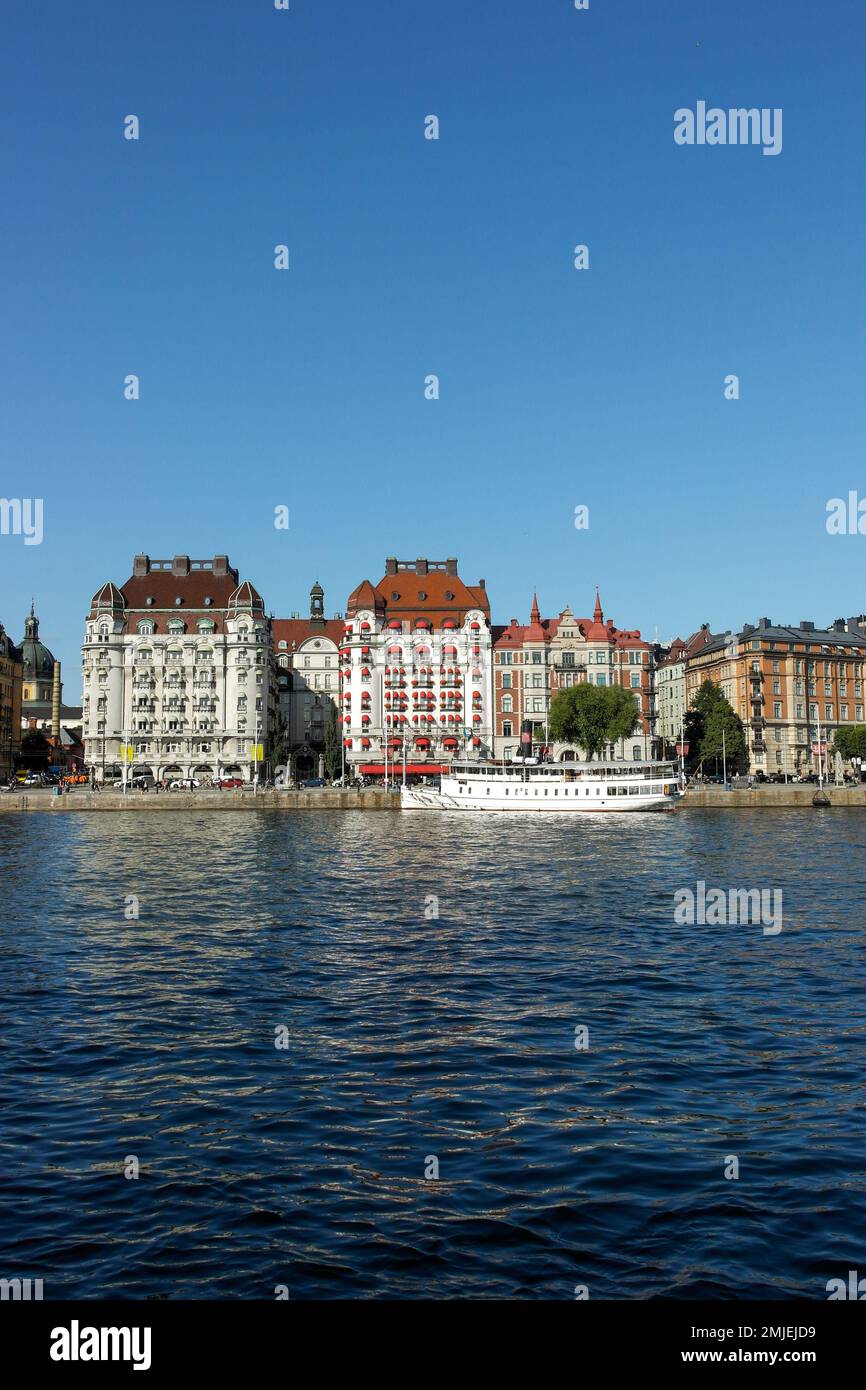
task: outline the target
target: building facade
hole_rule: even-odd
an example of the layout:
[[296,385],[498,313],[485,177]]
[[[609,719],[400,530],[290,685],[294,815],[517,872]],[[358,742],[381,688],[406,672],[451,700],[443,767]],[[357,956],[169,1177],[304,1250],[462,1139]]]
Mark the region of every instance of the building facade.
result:
[[819,629],[808,620],[795,627],[781,627],[762,617],[756,625],[746,624],[740,632],[719,635],[690,657],[686,673],[688,705],[706,678],[717,684],[742,721],[746,735],[748,764],[751,771],[793,773],[818,770],[819,734],[822,761],[837,729],[864,723],[864,667],[866,663],[866,633],[847,631],[845,619],[837,619],[829,629]]
[[655,667],[655,703],[657,718],[657,733],[664,746],[665,755],[669,755],[680,741],[687,710],[687,686],[686,675],[689,659],[715,638],[705,623],[700,629],[685,640],[676,637],[668,649],[659,654]]
[[21,712],[23,688],[23,668],[22,653],[9,637],[0,623],[0,780],[7,780],[15,770],[20,750],[21,732]]
[[349,597],[340,645],[340,709],[347,771],[380,777],[388,766],[413,768],[413,775],[433,774],[457,757],[478,758],[492,754],[493,733],[490,610],[484,580],[471,587],[460,578],[457,559],[404,561],[391,557],[386,560],[384,577],[375,586],[365,579]]
[[331,711],[339,718],[340,672],[340,646],[344,633],[343,617],[327,619],[324,614],[324,591],[317,581],[311,589],[309,619],[296,615],[287,619],[272,619],[272,626],[279,713],[283,725],[285,762],[291,778],[324,775],[325,732]]
[[83,649],[83,733],[86,764],[98,781],[119,777],[125,749],[132,748],[133,772],[161,779],[265,775],[268,731],[273,720],[276,697],[272,671],[270,623],[260,595],[249,581],[242,582],[224,554],[200,561],[181,555],[169,560],[152,560],[144,554],[135,556],[132,577],[119,587],[109,580],[94,594],[87,617]]
[[576,684],[615,685],[631,690],[639,723],[633,736],[606,747],[604,757],[638,760],[658,756],[660,750],[655,733],[654,683],[654,657],[652,645],[643,640],[639,631],[618,629],[610,619],[606,623],[598,593],[592,618],[577,618],[568,606],[554,619],[542,619],[535,597],[528,625],[521,625],[513,618],[508,626],[494,628],[493,645],[494,653],[495,757],[507,759],[519,755],[522,724],[528,720],[534,727],[533,744],[547,746],[556,760],[581,760],[586,752],[573,745],[551,743],[547,731],[550,705],[558,692]]

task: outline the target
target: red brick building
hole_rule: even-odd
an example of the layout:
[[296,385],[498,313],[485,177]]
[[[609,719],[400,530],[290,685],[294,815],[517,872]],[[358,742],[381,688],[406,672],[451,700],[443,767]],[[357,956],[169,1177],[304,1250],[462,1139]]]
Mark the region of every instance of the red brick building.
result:
[[[568,606],[556,618],[542,619],[535,597],[528,625],[522,625],[514,618],[507,627],[493,627],[494,679],[494,748],[496,757],[513,757],[519,752],[521,729],[525,720],[533,723],[535,745],[549,743],[546,731],[551,702],[561,689],[586,682],[600,686],[619,685],[632,691],[640,723],[633,737],[605,749],[605,756],[637,760],[657,756],[659,750],[654,736],[653,679],[653,648],[637,630],[618,629],[611,619],[606,621],[598,593],[592,618],[576,617]],[[584,751],[572,745],[554,744],[551,753],[556,759],[582,759]]]

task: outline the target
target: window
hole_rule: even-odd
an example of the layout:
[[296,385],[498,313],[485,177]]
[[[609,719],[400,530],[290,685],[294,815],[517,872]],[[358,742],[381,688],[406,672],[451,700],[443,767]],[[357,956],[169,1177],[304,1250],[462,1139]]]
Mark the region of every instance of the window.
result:
[[632,672],[630,676],[631,688],[640,688],[641,680],[641,676],[639,672]]
[[154,630],[154,624],[152,620],[142,620],[137,625],[137,630],[140,635],[152,635]]
[[171,634],[182,634],[185,630],[185,623],[181,620],[170,620],[167,625],[167,631]]
[[632,748],[632,757],[634,761],[640,761],[642,756],[642,751],[641,746],[635,744]]
[[502,732],[503,737],[509,738],[513,735],[512,724],[509,720],[503,723]]
[[512,689],[512,674],[507,672],[502,674],[502,689]]
[[513,709],[513,699],[511,695],[504,695],[502,698],[502,713],[511,713]]
[[782,718],[782,702],[774,702],[773,708],[773,712],[774,718]]

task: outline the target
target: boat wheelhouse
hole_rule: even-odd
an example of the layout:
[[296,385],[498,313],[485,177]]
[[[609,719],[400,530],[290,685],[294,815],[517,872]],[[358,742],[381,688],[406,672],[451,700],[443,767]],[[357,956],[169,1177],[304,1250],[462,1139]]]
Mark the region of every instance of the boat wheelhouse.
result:
[[401,806],[403,810],[585,812],[641,812],[673,809],[681,796],[678,776],[673,764],[661,761],[633,762],[538,763],[529,760],[519,763],[473,762],[453,763],[439,785],[401,786]]

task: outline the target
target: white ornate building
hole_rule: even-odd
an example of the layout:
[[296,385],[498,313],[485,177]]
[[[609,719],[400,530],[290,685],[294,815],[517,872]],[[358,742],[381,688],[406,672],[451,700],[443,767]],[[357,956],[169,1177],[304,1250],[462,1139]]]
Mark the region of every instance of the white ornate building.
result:
[[120,776],[123,746],[134,747],[134,774],[151,773],[155,778],[237,776],[251,778],[256,770],[263,774],[274,703],[270,626],[261,597],[248,581],[242,582],[224,554],[205,561],[177,555],[170,562],[137,555],[131,578],[120,588],[107,581],[94,595],[88,615],[83,649],[83,735],[86,763],[100,781]]
[[459,578],[456,559],[402,561],[389,557],[383,579],[375,586],[365,579],[350,596],[340,649],[340,706],[347,770],[381,776],[387,762],[399,775],[404,761],[413,774],[433,773],[457,757],[483,757],[492,751],[493,703],[489,601],[483,580],[476,586],[467,585]]

